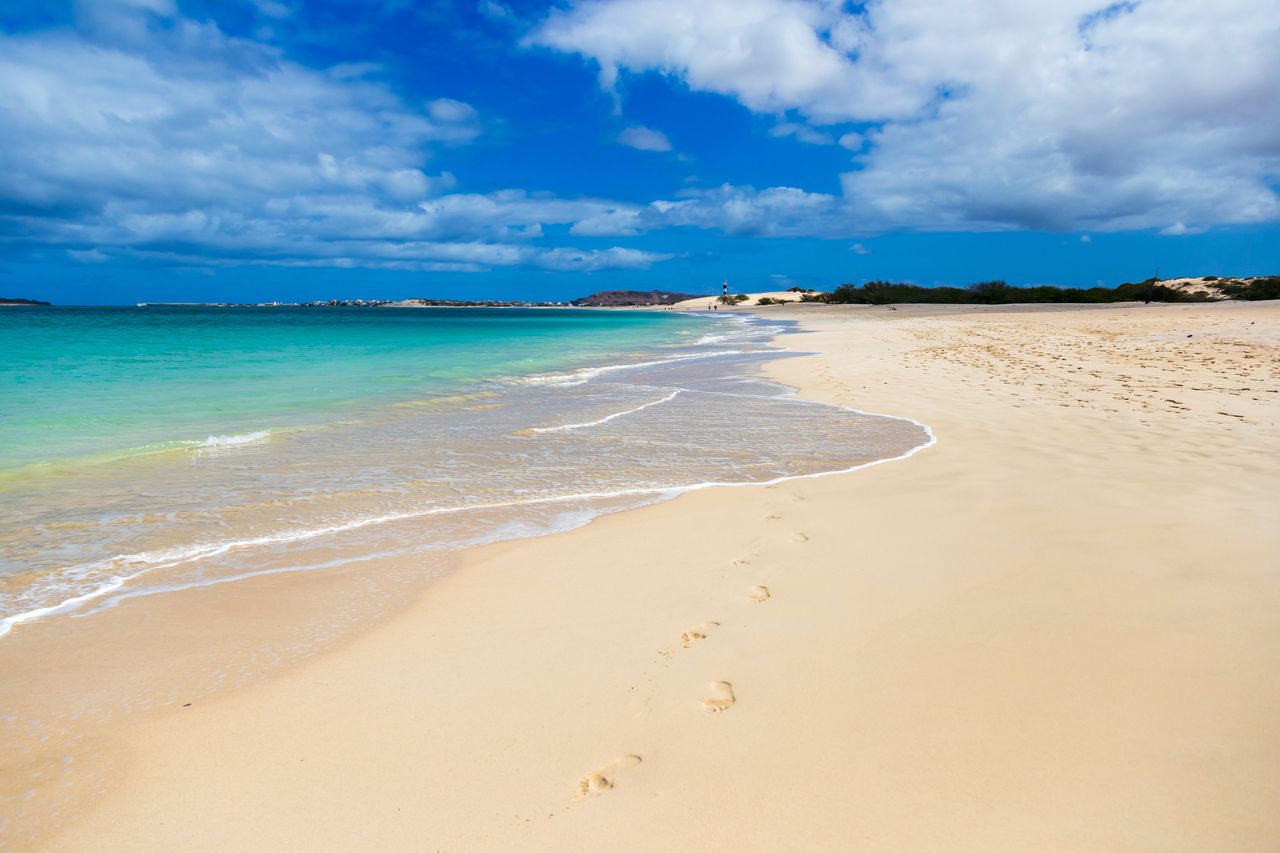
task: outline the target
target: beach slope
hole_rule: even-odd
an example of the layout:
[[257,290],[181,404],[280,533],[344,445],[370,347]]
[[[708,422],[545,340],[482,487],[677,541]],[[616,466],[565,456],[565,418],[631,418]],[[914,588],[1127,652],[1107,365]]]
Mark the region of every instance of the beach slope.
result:
[[798,319],[807,332],[783,343],[815,355],[772,363],[767,371],[809,397],[924,421],[939,443],[909,458],[852,473],[757,488],[712,489],[600,520],[576,532],[480,549],[392,621],[263,685],[124,728],[106,745],[122,768],[101,800],[48,842],[51,849],[778,850],[1274,850],[1280,843],[1280,528],[1275,522],[1280,481],[1280,305],[1228,304],[1008,309],[775,306],[761,312]]

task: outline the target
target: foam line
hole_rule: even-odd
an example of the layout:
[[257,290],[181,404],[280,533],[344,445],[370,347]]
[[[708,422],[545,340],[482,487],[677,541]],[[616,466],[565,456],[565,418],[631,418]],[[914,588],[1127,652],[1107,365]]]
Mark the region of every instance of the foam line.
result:
[[602,374],[625,370],[659,366],[693,360],[735,355],[757,355],[756,351],[732,350],[722,350],[705,353],[698,353],[644,362],[613,364],[584,368],[569,373],[557,374],[538,374],[518,380],[523,384],[542,385],[574,386],[582,384]]
[[612,414],[595,421],[551,427],[533,428],[528,431],[535,433],[543,433],[576,430],[600,425],[621,417],[641,411],[648,408],[668,402],[683,392],[683,389],[677,389],[664,398],[646,403],[634,408]]

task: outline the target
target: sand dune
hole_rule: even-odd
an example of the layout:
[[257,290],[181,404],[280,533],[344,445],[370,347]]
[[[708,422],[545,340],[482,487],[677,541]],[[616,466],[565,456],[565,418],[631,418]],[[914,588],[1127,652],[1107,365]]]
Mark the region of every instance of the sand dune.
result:
[[787,291],[774,291],[742,294],[748,297],[746,301],[732,305],[720,304],[717,296],[709,296],[686,300],[676,303],[672,307],[679,310],[704,310],[713,305],[719,310],[739,310],[756,306],[760,299],[767,298],[785,302],[800,302],[801,293]]

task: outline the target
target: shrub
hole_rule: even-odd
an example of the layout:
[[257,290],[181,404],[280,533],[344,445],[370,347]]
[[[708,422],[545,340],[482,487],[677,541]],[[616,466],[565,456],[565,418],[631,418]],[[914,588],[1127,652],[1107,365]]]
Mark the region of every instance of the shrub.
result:
[[1245,283],[1221,286],[1221,292],[1235,299],[1251,301],[1275,299],[1280,299],[1280,276],[1270,276],[1251,280]]
[[1011,301],[1010,297],[1017,289],[1010,287],[1004,280],[990,280],[973,284],[968,288],[978,302],[985,304],[999,304]]

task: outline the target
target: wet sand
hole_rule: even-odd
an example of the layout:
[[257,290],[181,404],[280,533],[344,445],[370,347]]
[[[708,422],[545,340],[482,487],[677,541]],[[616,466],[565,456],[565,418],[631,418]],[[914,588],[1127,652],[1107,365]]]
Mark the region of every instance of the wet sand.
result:
[[[1280,306],[1264,303],[1061,309],[766,307],[761,313],[798,319],[810,333],[785,342],[819,354],[770,364],[769,373],[809,397],[917,419],[932,426],[939,443],[911,458],[847,474],[756,488],[712,489],[600,520],[572,533],[478,549],[382,625],[259,684],[97,732],[92,749],[111,770],[44,847],[67,850],[211,849],[1064,850],[1272,850],[1280,841],[1275,792],[1280,783],[1280,469]],[[182,593],[165,607],[175,624],[211,599]],[[218,591],[228,607],[254,593],[249,583]]]

